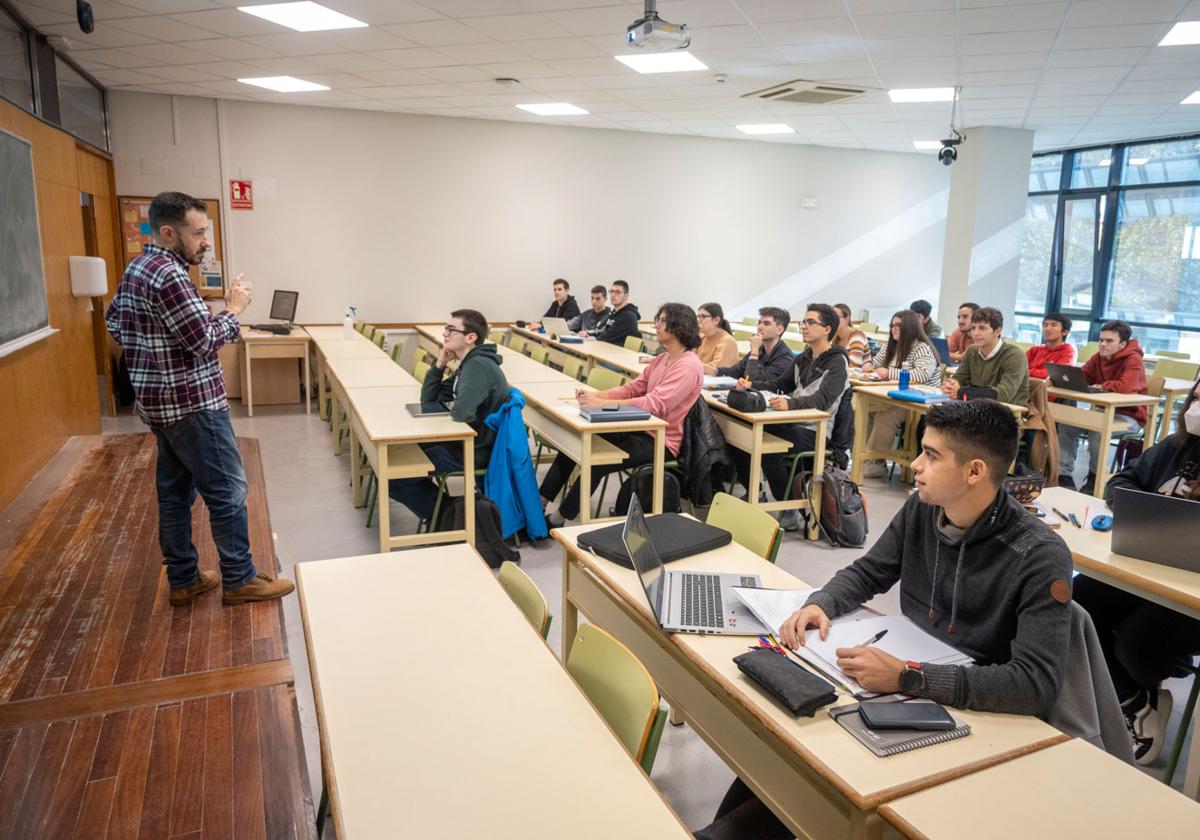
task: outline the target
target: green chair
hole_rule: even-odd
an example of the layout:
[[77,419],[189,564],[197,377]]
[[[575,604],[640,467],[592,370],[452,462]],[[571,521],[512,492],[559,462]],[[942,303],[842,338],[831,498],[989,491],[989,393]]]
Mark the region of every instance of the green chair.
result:
[[384,348],[386,336],[383,330],[376,329],[372,338],[373,343],[380,348]]
[[707,524],[729,531],[735,542],[771,562],[775,562],[781,539],[781,530],[776,519],[767,512],[756,507],[727,493],[717,493],[707,515]]
[[360,319],[356,319],[354,322],[354,329],[361,334],[364,332],[366,325],[364,320]]
[[529,345],[527,355],[536,362],[543,364],[547,364],[549,356],[549,349],[543,345]]
[[522,337],[515,334],[511,334],[509,340],[508,347],[513,350],[519,353],[524,353],[526,345],[526,340]]
[[1189,354],[1177,351],[1167,350],[1159,350],[1154,354],[1162,358],[1186,360],[1190,360],[1191,358]]
[[579,628],[566,663],[566,668],[611,727],[618,738],[647,774],[651,772],[667,715],[666,710],[660,704],[657,688],[648,671],[630,650],[611,635],[594,624],[588,623]]
[[428,361],[421,359],[416,362],[413,367],[413,376],[419,382],[423,383],[431,367]]
[[610,369],[598,366],[593,368],[588,374],[586,380],[586,384],[599,391],[604,391],[619,387],[625,383],[624,377],[619,373]]
[[755,316],[746,316],[741,319],[740,323],[746,325],[753,327],[756,327],[759,319]]
[[734,339],[738,341],[749,340],[754,334],[753,330],[734,329],[733,334]]
[[560,368],[565,375],[577,380],[583,380],[585,364],[583,360],[573,359],[567,359],[562,362]]
[[1161,359],[1154,367],[1154,375],[1158,377],[1180,379],[1194,381],[1200,373],[1200,364],[1188,361],[1173,359]]
[[868,322],[861,322],[856,327],[865,333],[872,332],[879,332],[879,324]]
[[1028,342],[1018,341],[1014,340],[1013,343],[1016,346],[1023,352],[1027,352],[1033,345]]
[[788,346],[793,352],[797,354],[804,351],[807,347],[807,343],[800,339],[785,338],[783,340],[786,346]]
[[1078,363],[1081,365],[1098,352],[1098,342],[1094,341],[1090,341],[1078,349]]
[[503,345],[506,332],[500,329],[492,329],[489,333],[489,341],[498,345]]
[[624,344],[625,349],[638,353],[644,352],[644,344],[640,336],[630,336],[625,339]]
[[[1184,745],[1189,726],[1192,721],[1200,692],[1200,668],[1193,664],[1189,664],[1181,667],[1192,676],[1192,685],[1183,711],[1182,716],[1163,779],[1167,786],[1171,785]],[[1193,737],[1200,737],[1194,733]]]
[[552,618],[545,598],[531,578],[517,565],[510,561],[504,561],[499,569],[498,579],[505,591],[544,640],[547,638]]
[[365,337],[369,340],[374,340],[375,331],[375,327],[365,323],[361,331],[364,337]]
[[402,351],[403,345],[401,342],[397,342],[393,347],[390,356],[393,362],[400,365],[400,356]]

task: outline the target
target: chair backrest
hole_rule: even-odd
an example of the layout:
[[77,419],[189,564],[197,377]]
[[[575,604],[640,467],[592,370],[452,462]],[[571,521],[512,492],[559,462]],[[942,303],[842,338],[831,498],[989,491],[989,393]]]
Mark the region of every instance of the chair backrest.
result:
[[397,342],[393,347],[390,355],[393,362],[400,364],[400,357],[403,346],[402,342]]
[[734,339],[738,341],[748,340],[753,336],[754,332],[753,330],[734,329],[733,334]]
[[526,343],[524,338],[515,334],[510,334],[508,347],[513,350],[520,353],[524,353]]
[[806,349],[807,345],[802,339],[794,339],[785,337],[783,340],[786,346],[787,346],[795,353],[799,353]]
[[423,382],[431,367],[429,363],[423,359],[418,359],[413,366],[413,375],[419,382]]
[[773,561],[780,524],[769,513],[724,492],[715,495],[707,517],[707,524],[730,531],[735,542],[767,560]]
[[1200,364],[1174,359],[1161,359],[1154,365],[1154,376],[1190,380],[1195,381],[1200,370]]
[[363,333],[366,325],[364,320],[360,319],[356,319],[354,322],[354,329],[360,333]]
[[498,345],[503,344],[506,332],[500,329],[492,329],[489,333],[489,340]]
[[374,340],[375,333],[376,331],[374,326],[365,323],[361,331],[364,336],[370,340]]
[[384,346],[386,335],[382,329],[376,329],[372,339],[375,344],[382,349]]
[[624,344],[625,349],[640,353],[644,351],[644,345],[640,336],[630,336],[625,339]]
[[1189,354],[1183,352],[1168,350],[1159,350],[1154,354],[1160,357],[1165,358],[1186,360],[1190,360],[1191,358]]
[[543,595],[531,578],[518,566],[510,561],[504,561],[501,565],[498,576],[499,581],[505,591],[544,640],[549,630],[551,617],[548,605]]
[[879,332],[879,324],[868,322],[860,322],[857,326],[863,333],[872,332]]
[[611,727],[633,757],[640,762],[648,742],[659,708],[659,695],[653,679],[639,660],[619,641],[596,625],[588,623],[579,628],[566,663],[566,668]]
[[588,373],[586,383],[597,390],[604,391],[621,386],[625,382],[624,377],[620,374],[607,368],[599,367],[595,367]]
[[583,380],[584,363],[582,360],[572,359],[566,359],[561,362],[561,369],[564,374],[578,380]]
[[530,344],[527,348],[528,352],[527,355],[533,360],[542,364],[546,364],[548,360],[548,349],[544,346]]
[[1014,340],[1013,343],[1016,346],[1023,352],[1028,351],[1033,345],[1028,342]]
[[1090,341],[1078,349],[1078,362],[1081,365],[1098,352],[1098,342]]
[[1161,397],[1165,382],[1164,377],[1156,374],[1147,378],[1146,395],[1153,397]]
[[753,327],[757,326],[758,320],[758,316],[746,316],[741,319],[740,323]]

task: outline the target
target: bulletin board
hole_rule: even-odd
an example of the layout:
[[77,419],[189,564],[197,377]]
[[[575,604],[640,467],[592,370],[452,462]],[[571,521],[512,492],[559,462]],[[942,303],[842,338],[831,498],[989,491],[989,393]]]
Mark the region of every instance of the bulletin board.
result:
[[[212,246],[202,265],[190,267],[188,272],[203,298],[223,298],[225,293],[223,254],[220,218],[220,204],[218,200],[205,198],[211,231],[210,238]],[[125,267],[134,258],[142,253],[143,246],[153,241],[153,235],[148,216],[151,197],[121,196],[118,200],[121,229],[122,254]]]

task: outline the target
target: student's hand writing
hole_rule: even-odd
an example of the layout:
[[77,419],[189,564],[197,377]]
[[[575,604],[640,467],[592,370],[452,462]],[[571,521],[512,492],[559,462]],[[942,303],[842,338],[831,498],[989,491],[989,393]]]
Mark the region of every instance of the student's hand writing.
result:
[[814,605],[808,605],[794,613],[782,624],[780,631],[780,638],[784,645],[792,649],[804,644],[804,632],[811,627],[816,627],[822,640],[828,636],[830,621],[821,607]]
[[944,381],[941,387],[942,393],[949,395],[952,398],[956,398],[960,387],[958,381],[952,377],[951,377]]
[[740,390],[744,390],[750,388],[752,383],[750,379],[746,377],[741,377],[743,378],[738,379],[735,387]]
[[589,332],[586,330],[581,330],[576,334],[579,336],[585,338],[589,337]]
[[882,693],[893,693],[900,690],[899,677],[905,666],[905,662],[875,647],[837,648],[837,666],[847,675],[858,681],[866,690]]
[[769,402],[770,407],[778,411],[784,411],[789,410],[788,399],[784,396],[773,396]]

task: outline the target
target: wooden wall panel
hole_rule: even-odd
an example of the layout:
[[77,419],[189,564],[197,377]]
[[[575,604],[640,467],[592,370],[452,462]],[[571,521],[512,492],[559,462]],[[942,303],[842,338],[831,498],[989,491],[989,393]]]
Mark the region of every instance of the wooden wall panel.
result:
[[[75,299],[70,292],[68,257],[84,253],[83,224],[79,201],[80,177],[75,138],[0,100],[0,127],[32,142],[50,324],[60,332],[0,359],[0,392],[5,396],[6,409],[0,413],[0,508],[4,508],[71,435],[99,433],[101,425],[92,346],[93,330],[87,299]],[[102,180],[94,172],[88,180]],[[98,157],[110,168],[111,162]]]

